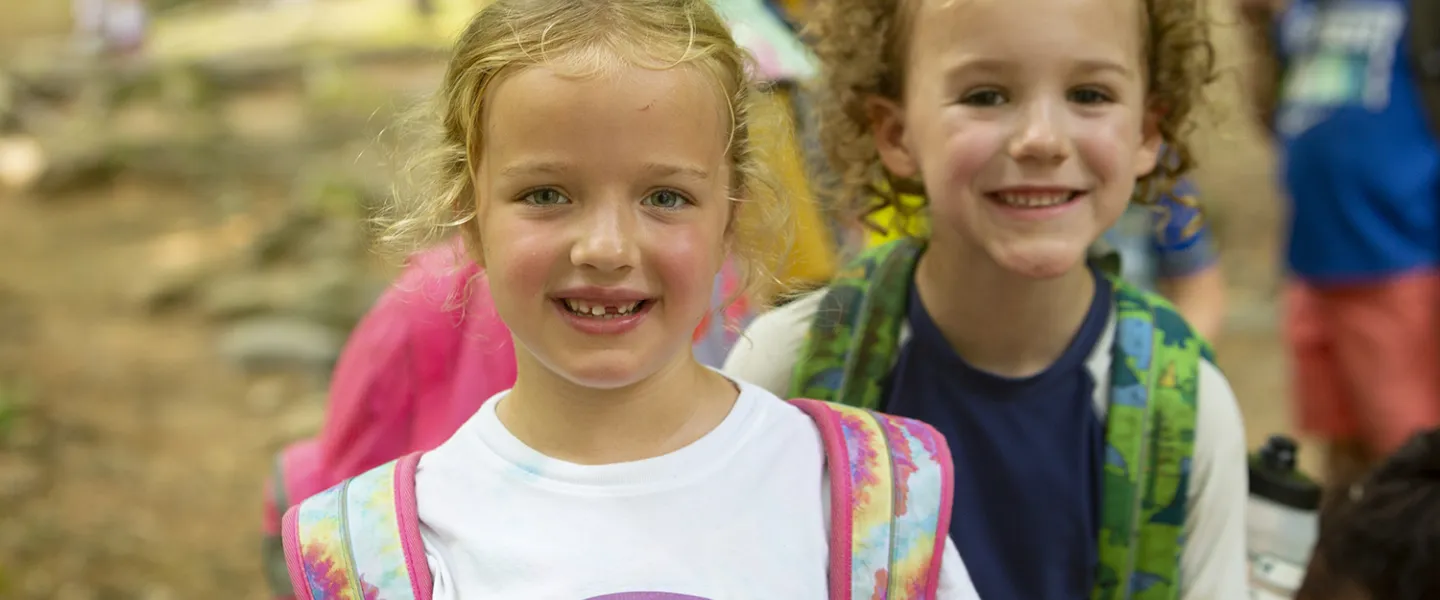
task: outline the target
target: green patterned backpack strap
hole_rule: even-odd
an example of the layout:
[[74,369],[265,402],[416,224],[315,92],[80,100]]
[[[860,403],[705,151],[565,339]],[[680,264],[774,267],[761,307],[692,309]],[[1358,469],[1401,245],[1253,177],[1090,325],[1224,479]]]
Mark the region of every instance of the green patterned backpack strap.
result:
[[1112,276],[1117,319],[1112,355],[1111,384],[1106,422],[1106,445],[1103,477],[1100,546],[1100,570],[1091,600],[1174,600],[1179,597],[1181,577],[1180,562],[1196,427],[1198,374],[1201,360],[1213,360],[1212,351],[1167,301],[1153,294],[1143,292]]
[[847,264],[838,274],[825,293],[792,374],[790,397],[812,398],[878,410],[882,395],[881,383],[894,364],[915,264],[923,248],[922,242],[908,237],[867,250]]

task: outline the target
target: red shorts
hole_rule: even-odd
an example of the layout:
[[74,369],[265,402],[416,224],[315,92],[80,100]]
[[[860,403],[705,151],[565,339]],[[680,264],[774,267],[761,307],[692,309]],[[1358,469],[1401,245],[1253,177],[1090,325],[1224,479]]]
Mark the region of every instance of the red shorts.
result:
[[1288,285],[1286,331],[1292,355],[1293,389],[1300,429],[1331,441],[1356,440],[1375,453],[1387,454],[1400,446],[1413,432],[1440,425],[1440,272],[1420,272],[1376,283],[1318,287],[1296,282]]

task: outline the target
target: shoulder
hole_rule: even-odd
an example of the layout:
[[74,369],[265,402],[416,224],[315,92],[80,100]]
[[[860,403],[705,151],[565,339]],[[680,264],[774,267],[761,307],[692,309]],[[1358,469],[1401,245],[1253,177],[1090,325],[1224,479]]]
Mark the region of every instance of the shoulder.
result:
[[820,307],[821,302],[828,288],[822,288],[798,298],[789,303],[759,315],[738,339],[724,364],[722,371],[737,379],[754,384],[778,396],[787,394],[792,371],[802,350],[807,333]]
[[1246,435],[1235,395],[1223,373],[1209,360],[1202,360],[1198,375],[1198,391],[1199,401],[1194,455],[1185,525],[1186,541],[1181,564],[1184,581],[1181,600],[1198,600],[1216,598],[1244,597],[1248,579],[1245,521],[1248,496],[1248,477]]
[[1199,366],[1197,381],[1196,471],[1197,477],[1204,471],[1232,467],[1228,463],[1238,458],[1243,463],[1246,452],[1246,439],[1242,416],[1237,399],[1227,379],[1219,368],[1209,360],[1202,359]]

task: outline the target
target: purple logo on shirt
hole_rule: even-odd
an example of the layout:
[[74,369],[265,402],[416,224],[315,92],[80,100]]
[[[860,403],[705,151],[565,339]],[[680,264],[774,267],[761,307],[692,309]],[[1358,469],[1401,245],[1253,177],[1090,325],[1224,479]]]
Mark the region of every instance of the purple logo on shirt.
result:
[[623,593],[609,594],[588,599],[589,600],[708,600],[701,597],[689,595],[664,592],[627,592]]

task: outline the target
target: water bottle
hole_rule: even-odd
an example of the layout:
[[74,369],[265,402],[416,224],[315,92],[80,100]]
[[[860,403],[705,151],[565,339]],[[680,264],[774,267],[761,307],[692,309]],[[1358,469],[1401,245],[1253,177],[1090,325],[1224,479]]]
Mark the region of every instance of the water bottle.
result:
[[1250,600],[1292,600],[1301,584],[1318,535],[1318,512],[1322,490],[1317,483],[1297,470],[1298,447],[1294,439],[1281,435],[1274,435],[1249,460],[1249,499],[1247,509],[1248,556],[1250,571]]

